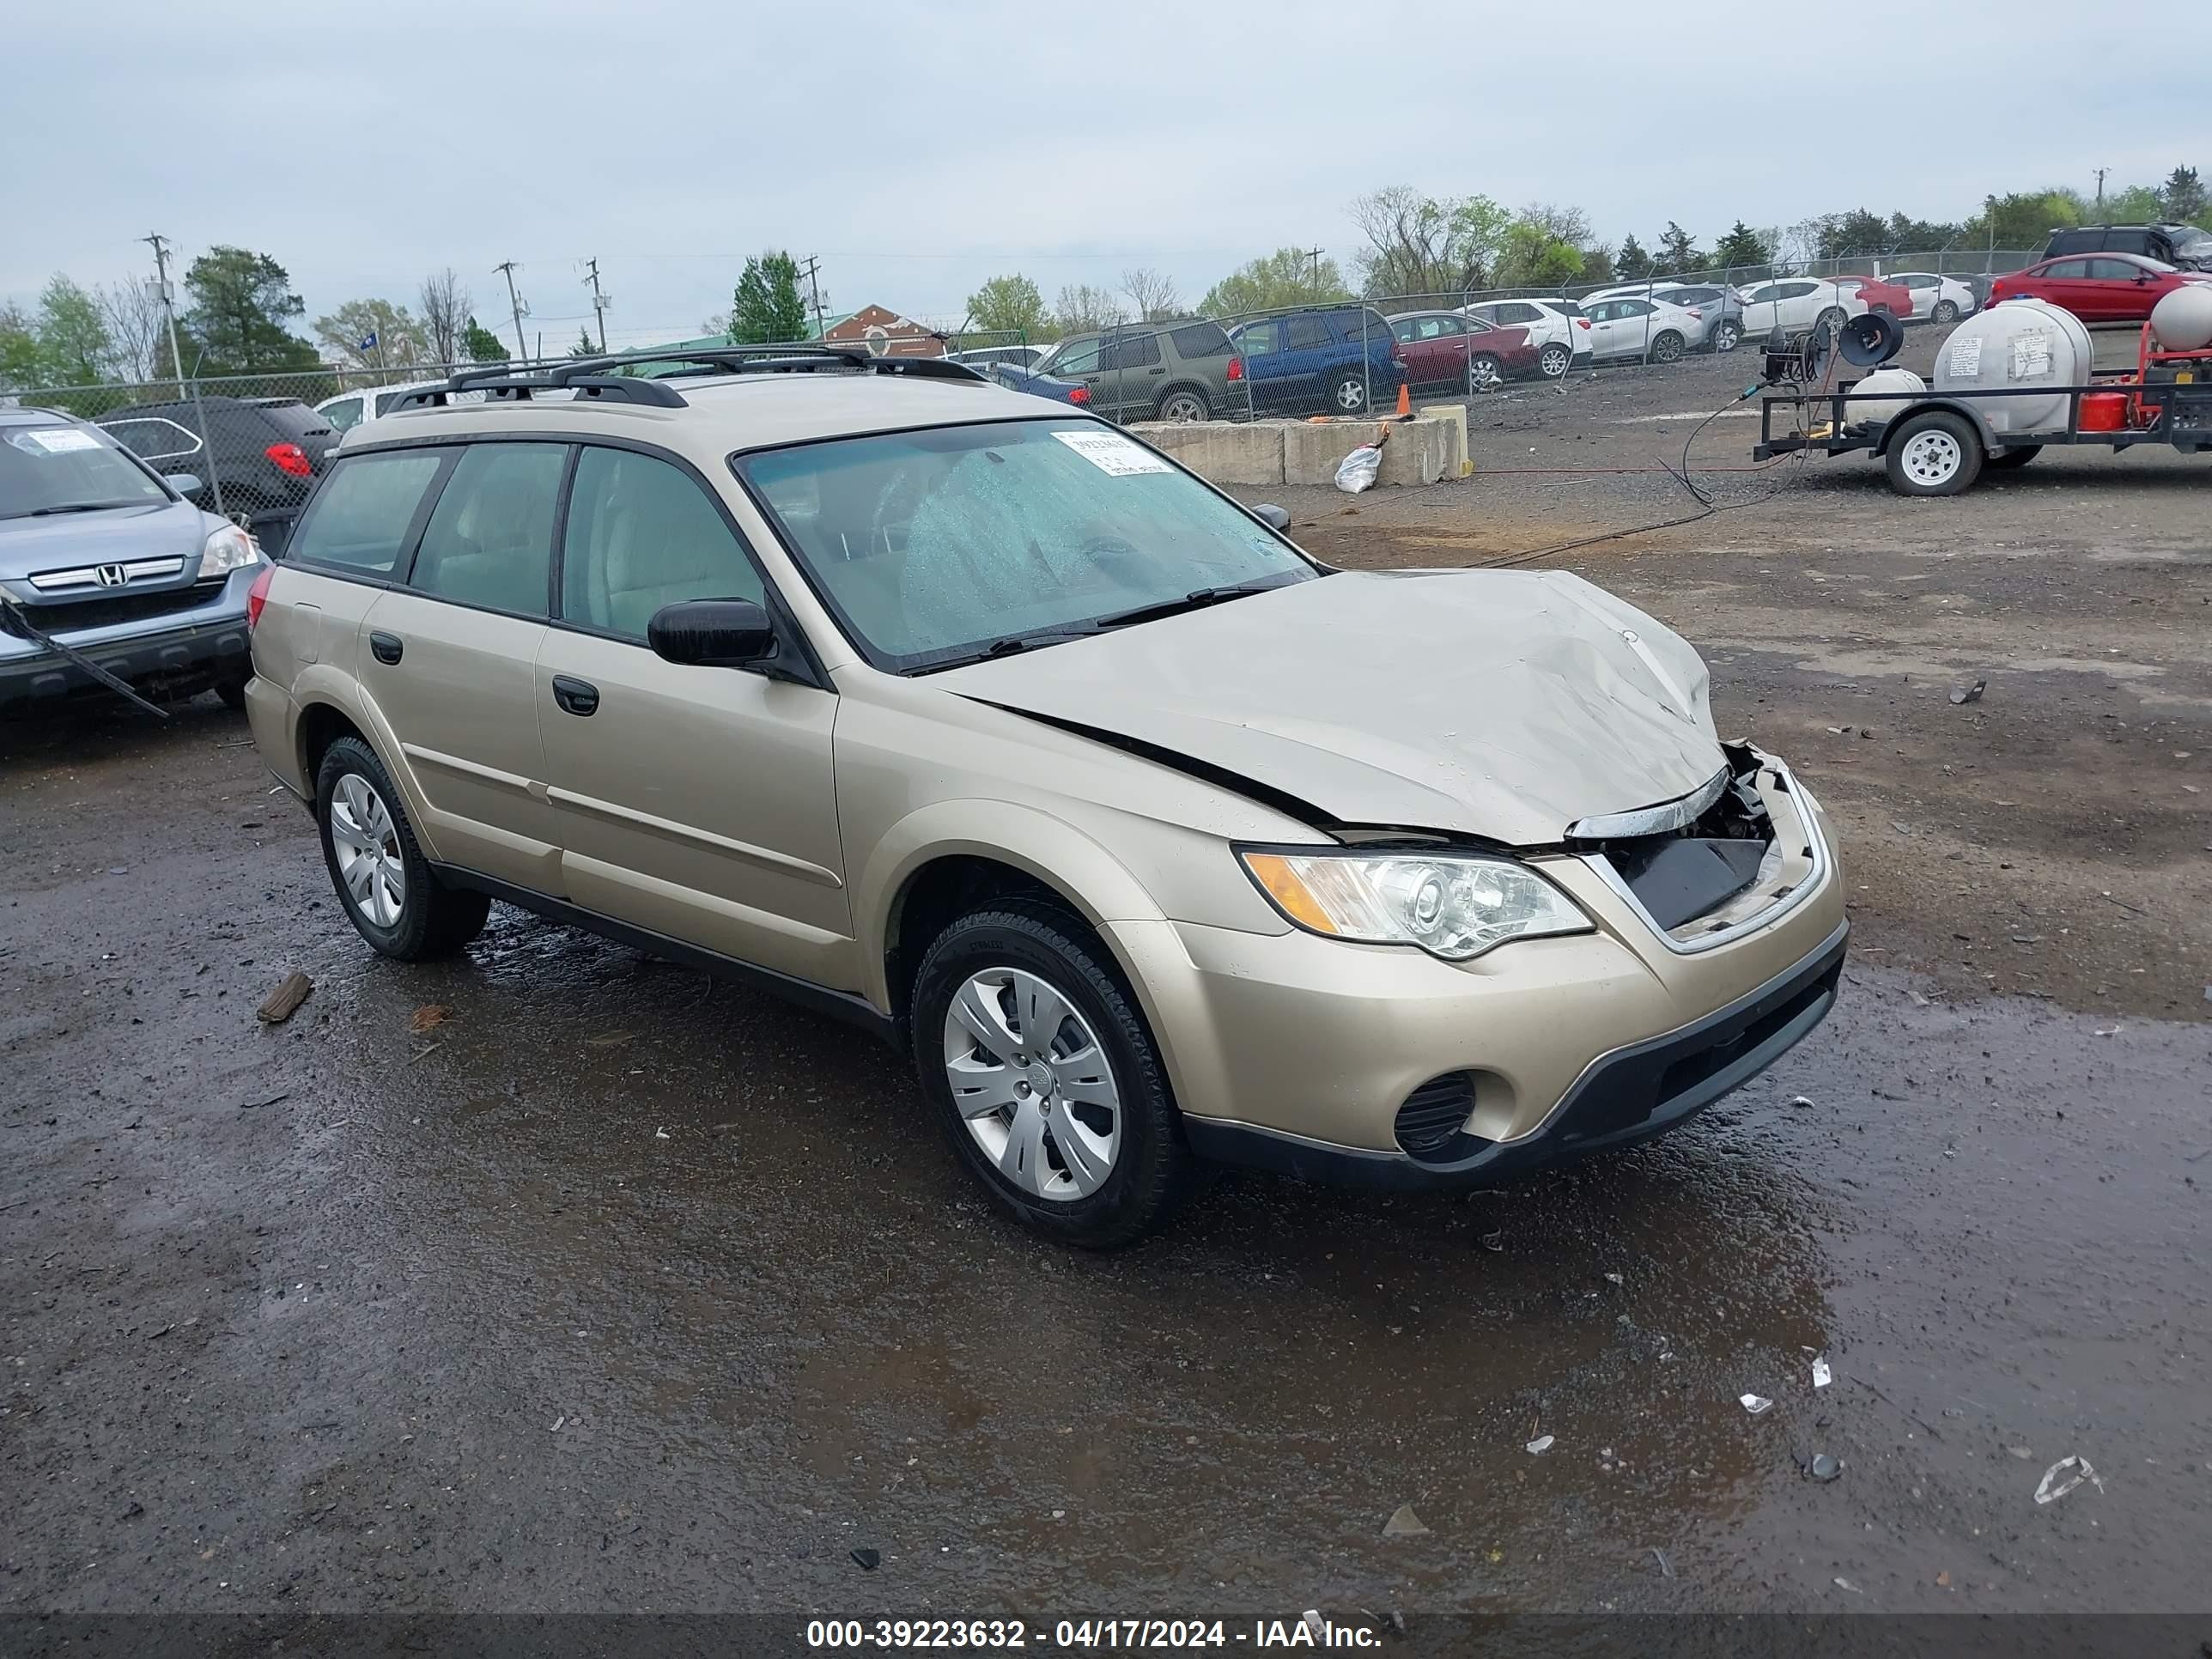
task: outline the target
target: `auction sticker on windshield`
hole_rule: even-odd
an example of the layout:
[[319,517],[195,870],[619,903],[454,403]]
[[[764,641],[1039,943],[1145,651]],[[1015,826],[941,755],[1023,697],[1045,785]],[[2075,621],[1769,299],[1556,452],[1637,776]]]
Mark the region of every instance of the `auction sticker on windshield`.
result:
[[1051,434],[1108,474],[1116,476],[1170,472],[1174,470],[1169,463],[1121,434],[1112,433],[1056,430]]
[[69,428],[36,428],[10,435],[17,439],[17,447],[27,450],[33,444],[49,454],[96,449],[101,447],[97,439],[88,433]]

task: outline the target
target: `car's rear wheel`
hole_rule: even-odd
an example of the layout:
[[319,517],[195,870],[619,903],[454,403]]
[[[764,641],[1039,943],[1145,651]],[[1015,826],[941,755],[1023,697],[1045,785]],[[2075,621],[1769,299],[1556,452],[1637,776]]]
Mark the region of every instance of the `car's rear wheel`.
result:
[[1556,380],[1562,378],[1568,373],[1571,364],[1571,353],[1566,345],[1555,342],[1545,345],[1540,352],[1539,365],[1541,372],[1546,378]]
[[1364,378],[1358,374],[1346,373],[1340,375],[1330,384],[1328,401],[1334,412],[1343,414],[1357,414],[1367,407],[1367,387]]
[[1932,410],[1909,418],[1890,439],[1886,457],[1887,474],[1894,490],[1913,497],[1954,495],[1971,486],[1982,469],[1984,452],[1978,434],[1965,418],[1946,411]]
[[376,951],[400,960],[420,961],[450,955],[461,949],[483,928],[490,900],[481,893],[448,887],[438,879],[419,846],[398,790],[368,744],[350,735],[331,743],[318,770],[315,813],[325,859],[339,901],[357,930]]
[[1210,418],[1210,407],[1204,393],[1194,387],[1178,387],[1170,392],[1161,401],[1158,416],[1162,421],[1179,422],[1203,422]]
[[1103,1249],[1129,1243],[1159,1224],[1184,1192],[1194,1164],[1153,1037],[1103,945],[1073,917],[1045,905],[1011,902],[960,918],[933,943],[919,967],[911,1003],[913,1051],[922,1081],[957,1157],[1001,1207],[1038,1231],[1069,1244]]
[[1848,319],[1847,313],[1842,307],[1832,307],[1820,312],[1815,320],[1814,329],[1832,342],[1838,337]]
[[1496,389],[1502,384],[1504,378],[1500,359],[1487,354],[1475,354],[1469,365],[1469,381],[1476,392],[1489,392]]
[[1948,300],[1940,300],[1932,309],[1931,320],[1938,325],[1948,325],[1956,321],[1960,314],[1960,309],[1956,303]]
[[1682,335],[1668,329],[1652,338],[1649,352],[1650,361],[1659,363],[1672,363],[1678,361],[1683,355],[1685,343]]
[[222,703],[233,711],[242,711],[246,706],[246,691],[247,684],[251,677],[250,673],[219,680],[213,688]]
[[1732,319],[1723,319],[1716,325],[1711,336],[1712,349],[1716,353],[1723,354],[1732,352],[1741,339],[1741,331],[1738,324]]

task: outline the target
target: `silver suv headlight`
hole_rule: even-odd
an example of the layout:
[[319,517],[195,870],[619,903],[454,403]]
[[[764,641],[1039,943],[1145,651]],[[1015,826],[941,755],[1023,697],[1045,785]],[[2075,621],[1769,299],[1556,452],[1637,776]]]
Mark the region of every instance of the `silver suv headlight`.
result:
[[1287,921],[1314,933],[1364,942],[1413,945],[1446,961],[1465,961],[1513,939],[1590,931],[1594,924],[1570,897],[1535,871],[1507,858],[1478,855],[1241,849],[1238,857],[1257,885]]
[[210,534],[204,545],[199,575],[204,578],[222,574],[258,563],[262,558],[257,544],[248,533],[236,526],[226,525]]

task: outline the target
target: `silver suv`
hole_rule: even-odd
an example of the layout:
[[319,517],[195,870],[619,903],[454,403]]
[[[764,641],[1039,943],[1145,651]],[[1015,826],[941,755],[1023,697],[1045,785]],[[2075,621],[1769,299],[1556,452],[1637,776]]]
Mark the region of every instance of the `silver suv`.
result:
[[956,1153],[1008,1211],[1070,1243],[1116,1245],[1158,1223],[1206,1157],[1398,1188],[1462,1186],[1662,1132],[1766,1066],[1823,1018],[1837,989],[1847,928],[1831,829],[1781,761],[1716,736],[1697,653],[1660,624],[1564,573],[1332,571],[1286,539],[1279,510],[1244,507],[1116,428],[927,360],[729,349],[654,380],[589,362],[489,383],[474,405],[430,390],[344,446],[281,565],[258,584],[248,709],[268,766],[311,806],[345,914],[375,949],[409,960],[464,947],[497,898],[794,996],[908,1049]]

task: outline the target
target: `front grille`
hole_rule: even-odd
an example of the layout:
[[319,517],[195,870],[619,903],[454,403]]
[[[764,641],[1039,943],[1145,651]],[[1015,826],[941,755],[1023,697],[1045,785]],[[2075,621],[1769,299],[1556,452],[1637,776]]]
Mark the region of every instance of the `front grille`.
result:
[[[116,594],[76,600],[22,605],[20,609],[33,625],[46,634],[63,634],[163,617],[207,604],[222,590],[218,582],[148,592]],[[29,638],[8,611],[0,610],[0,629],[17,637]]]
[[1416,1158],[1436,1155],[1451,1147],[1476,1105],[1473,1076],[1462,1072],[1443,1074],[1424,1084],[1407,1097],[1395,1115],[1395,1137],[1402,1149]]

